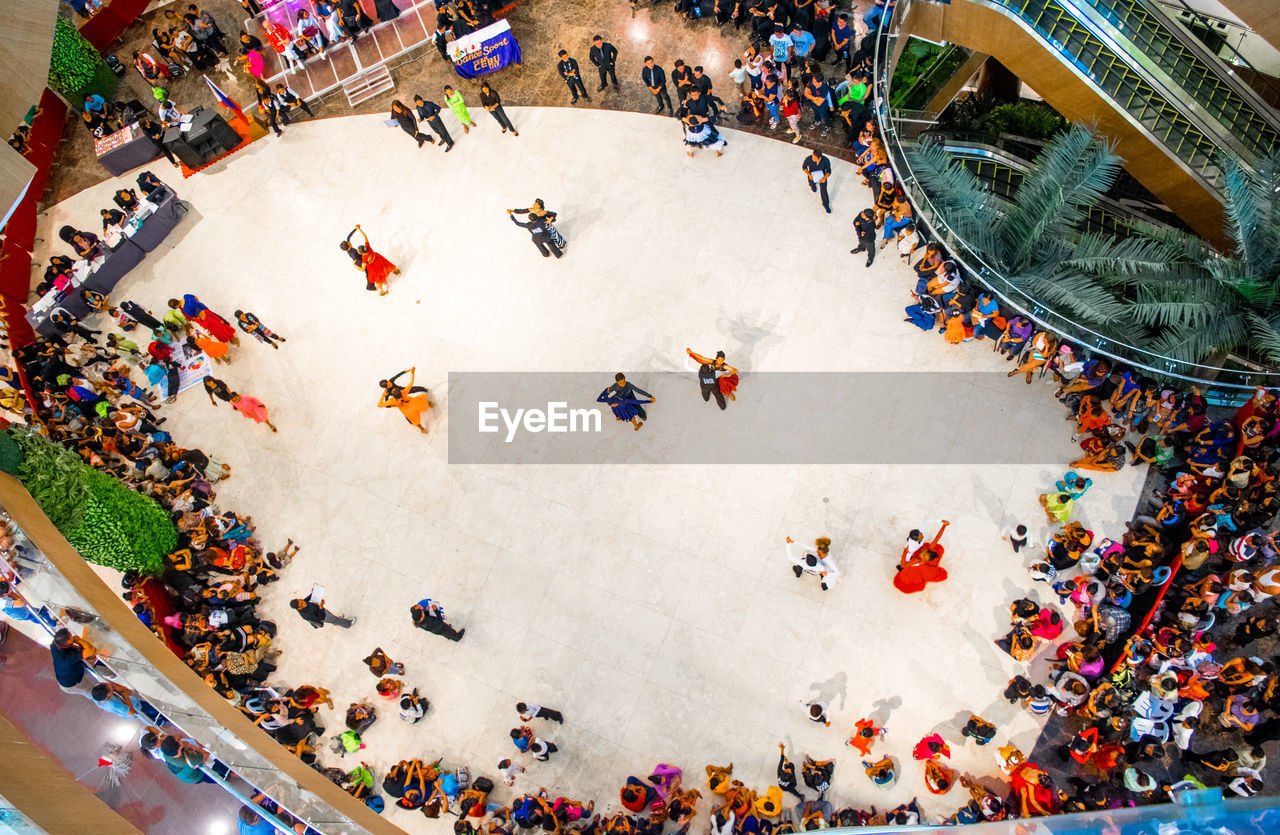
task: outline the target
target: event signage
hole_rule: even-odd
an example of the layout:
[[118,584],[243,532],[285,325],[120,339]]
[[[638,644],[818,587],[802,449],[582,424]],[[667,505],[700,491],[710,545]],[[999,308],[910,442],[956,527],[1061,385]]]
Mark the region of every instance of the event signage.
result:
[[447,47],[457,75],[465,79],[473,79],[493,72],[509,64],[520,65],[522,56],[520,48],[506,20],[500,20],[495,23],[450,42]]

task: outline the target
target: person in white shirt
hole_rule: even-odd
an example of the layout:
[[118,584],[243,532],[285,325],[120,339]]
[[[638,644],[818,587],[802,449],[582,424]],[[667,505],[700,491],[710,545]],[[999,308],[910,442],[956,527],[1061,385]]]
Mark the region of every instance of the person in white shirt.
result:
[[765,58],[755,47],[751,45],[743,55],[747,76],[753,90],[761,89],[763,82],[762,75]]
[[523,766],[508,759],[503,759],[498,763],[498,767],[506,785],[511,786],[514,784],[516,777],[526,770]]
[[813,574],[819,577],[822,590],[827,591],[840,577],[840,571],[829,555],[830,539],[822,536],[814,541],[816,553],[808,552],[798,556],[793,552],[792,545],[795,541],[790,537],[786,537],[787,558],[793,563],[793,571],[797,579],[806,573]]
[[1015,553],[1019,553],[1024,548],[1032,552],[1037,546],[1034,534],[1023,523],[1006,526],[1001,532],[1002,539],[1008,542]]
[[312,16],[310,10],[303,8],[298,11],[298,16],[294,30],[295,40],[305,40],[312,50],[323,53],[329,45],[329,40],[324,26],[318,18]]
[[737,59],[734,63],[734,69],[729,71],[729,76],[744,97],[751,93],[752,87],[747,78],[747,72],[741,59]]
[[179,125],[181,118],[184,114],[178,106],[170,100],[166,99],[162,104],[158,112],[158,115],[162,123],[168,126],[175,126]]

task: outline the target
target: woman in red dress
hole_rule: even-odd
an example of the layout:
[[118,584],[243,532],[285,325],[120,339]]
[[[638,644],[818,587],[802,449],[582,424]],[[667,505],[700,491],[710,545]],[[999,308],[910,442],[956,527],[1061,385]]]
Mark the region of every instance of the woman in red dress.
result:
[[364,243],[356,248],[359,259],[357,265],[365,273],[367,281],[366,289],[377,289],[380,295],[386,295],[387,291],[386,284],[387,278],[391,275],[400,273],[399,268],[382,255],[372,250],[369,240],[358,223],[345,242],[349,248],[351,238],[356,232],[360,233]]
[[930,582],[941,582],[948,578],[947,571],[939,566],[945,550],[939,543],[940,539],[950,522],[943,519],[940,529],[930,543],[919,544],[924,537],[914,530],[903,550],[893,583],[897,589],[905,594],[920,593]]

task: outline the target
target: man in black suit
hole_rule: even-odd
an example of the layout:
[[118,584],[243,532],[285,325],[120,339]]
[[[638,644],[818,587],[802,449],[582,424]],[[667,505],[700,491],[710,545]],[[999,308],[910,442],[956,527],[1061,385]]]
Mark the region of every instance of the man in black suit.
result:
[[644,60],[644,66],[641,73],[642,81],[655,97],[658,105],[654,113],[660,113],[665,106],[669,113],[673,111],[666,84],[666,74],[662,67],[655,64],[652,56],[646,56]]
[[441,109],[434,101],[425,100],[420,96],[414,96],[414,103],[420,120],[425,121],[438,136],[445,152],[451,151],[455,144],[440,117]]
[[589,60],[598,69],[600,80],[598,91],[603,91],[606,87],[606,79],[610,79],[614,89],[618,90],[619,86],[615,72],[615,67],[618,53],[616,48],[610,43],[603,41],[602,36],[598,35],[593,38],[593,44],[589,52]]
[[576,104],[580,95],[590,101],[590,97],[587,93],[581,79],[578,62],[572,58],[568,57],[567,51],[562,49],[558,53],[559,61],[557,65],[557,71],[568,87],[573,97],[571,103]]

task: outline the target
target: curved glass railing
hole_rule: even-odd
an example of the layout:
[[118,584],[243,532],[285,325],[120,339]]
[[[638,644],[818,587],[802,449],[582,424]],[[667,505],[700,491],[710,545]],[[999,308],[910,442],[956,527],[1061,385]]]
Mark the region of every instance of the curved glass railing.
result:
[[890,77],[886,57],[893,54],[899,25],[910,5],[910,0],[899,0],[890,20],[882,30],[885,43],[875,50],[875,114],[899,183],[914,207],[917,224],[923,224],[933,238],[944,245],[967,274],[997,296],[1002,306],[1027,317],[1039,326],[1089,350],[1160,378],[1188,381],[1208,387],[1242,392],[1261,386],[1280,386],[1280,372],[1259,371],[1231,368],[1176,359],[1099,332],[1063,313],[1049,307],[1016,284],[991,264],[952,228],[920,185],[910,165],[906,152],[906,135],[918,133],[919,125],[898,126],[896,111],[888,106]]

